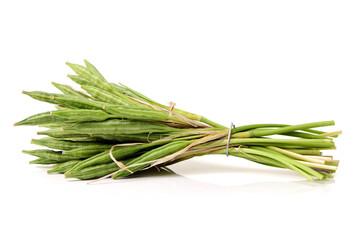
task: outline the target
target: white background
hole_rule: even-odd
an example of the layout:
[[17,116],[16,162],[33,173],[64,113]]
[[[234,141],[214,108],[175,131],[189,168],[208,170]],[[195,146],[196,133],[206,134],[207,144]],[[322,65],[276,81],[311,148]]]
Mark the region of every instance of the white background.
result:
[[[355,239],[358,235],[359,197],[358,110],[359,99],[358,90],[360,55],[360,9],[358,1],[182,1],[57,1],[0,1],[1,155],[0,239],[7,239],[228,239],[338,239],[342,238]],[[66,180],[60,175],[46,175],[46,168],[29,165],[28,161],[34,158],[21,153],[21,149],[35,149],[29,143],[31,138],[37,138],[35,127],[13,127],[13,123],[33,114],[51,109],[51,105],[33,100],[21,94],[21,90],[55,91],[50,81],[72,84],[65,76],[71,72],[64,62],[82,63],[83,59],[90,60],[110,82],[121,82],[163,103],[176,102],[177,107],[203,115],[222,124],[279,123],[293,124],[334,119],[337,125],[330,130],[342,129],[345,133],[336,140],[337,150],[331,154],[342,162],[334,180],[316,182],[312,183],[289,171],[261,167],[243,160],[221,156],[196,158],[172,167],[176,174],[152,173],[139,178],[133,178],[116,181],[106,180],[89,186],[83,181]]]

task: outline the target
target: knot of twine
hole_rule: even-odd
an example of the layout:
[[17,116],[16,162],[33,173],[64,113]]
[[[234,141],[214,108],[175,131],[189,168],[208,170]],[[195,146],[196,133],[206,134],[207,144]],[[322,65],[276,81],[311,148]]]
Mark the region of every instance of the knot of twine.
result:
[[169,116],[170,118],[173,114],[173,113],[176,103],[172,102],[170,102],[169,105],[170,105],[169,108]]

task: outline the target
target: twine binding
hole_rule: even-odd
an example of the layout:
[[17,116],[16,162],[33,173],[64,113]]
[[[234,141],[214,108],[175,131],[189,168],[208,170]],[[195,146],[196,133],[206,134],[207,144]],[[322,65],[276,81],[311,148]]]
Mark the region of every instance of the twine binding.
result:
[[124,169],[131,173],[132,174],[134,173],[129,169],[121,162],[116,160],[117,159],[113,156],[113,152],[112,154],[114,148],[118,146],[126,146],[135,145],[144,144],[142,143],[131,143],[127,144],[117,144],[112,146],[109,152],[110,158],[118,165],[120,169]]
[[233,128],[235,128],[235,126],[231,121],[231,124],[229,130],[227,140],[226,151],[226,155],[228,158],[229,146],[230,140],[232,129]]
[[239,148],[243,147],[247,147],[243,145],[239,145],[236,149],[238,152],[247,156],[261,162],[261,160],[251,155],[246,153]]

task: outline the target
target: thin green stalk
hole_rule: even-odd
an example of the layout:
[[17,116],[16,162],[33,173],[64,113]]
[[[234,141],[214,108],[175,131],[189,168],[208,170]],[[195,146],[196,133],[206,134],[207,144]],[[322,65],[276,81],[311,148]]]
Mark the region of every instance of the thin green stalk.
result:
[[254,148],[250,150],[246,148],[244,148],[244,152],[249,151],[251,152],[253,150],[259,151],[266,154],[264,154],[264,155],[275,159],[283,162],[284,163],[283,161],[286,161],[299,169],[300,169],[308,174],[309,174],[318,178],[318,179],[322,179],[324,177],[316,171],[305,165],[298,162],[291,158],[284,155],[273,150],[262,147],[252,147]]
[[[247,125],[241,126],[234,128],[232,132],[234,133],[241,132],[258,128],[278,128],[291,126],[292,125],[282,124],[250,124],[252,125]],[[324,134],[325,132],[317,130],[311,129],[304,129],[301,131],[303,131],[315,134]]]
[[329,126],[334,125],[334,121],[321,121],[323,122],[318,122],[310,123],[295,125],[288,126],[275,129],[259,129],[259,128],[251,130],[247,132],[241,132],[237,133],[239,129],[234,129],[233,132],[238,134],[233,134],[233,137],[257,137],[273,135],[277,134],[281,134],[291,132],[298,130],[310,129],[311,128]]
[[[232,146],[247,145],[273,145],[278,146],[287,145],[292,147],[296,146],[303,147],[322,147],[329,148],[334,147],[334,143],[330,140],[326,139],[279,139],[259,138],[231,138],[230,141],[230,145]],[[212,147],[223,146],[227,144],[227,139],[220,139],[222,140],[217,140],[210,143],[206,143],[204,147]]]

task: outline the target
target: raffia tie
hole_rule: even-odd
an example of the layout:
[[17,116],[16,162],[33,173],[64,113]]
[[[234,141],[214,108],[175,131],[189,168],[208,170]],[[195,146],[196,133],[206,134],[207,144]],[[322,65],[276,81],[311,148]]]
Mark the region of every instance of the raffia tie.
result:
[[170,102],[169,111],[169,117],[173,115],[173,113],[176,103],[172,102]]
[[129,169],[121,162],[119,161],[114,157],[112,151],[113,153],[114,148],[120,146],[124,146],[137,145],[144,144],[142,143],[130,143],[126,144],[117,144],[112,146],[109,152],[110,158],[118,165],[120,169],[124,169],[131,173],[132,174],[134,173]]
[[261,160],[251,155],[246,153],[239,148],[243,147],[247,147],[243,145],[240,145],[236,148],[234,149],[238,151],[238,152],[247,156],[261,162]]

